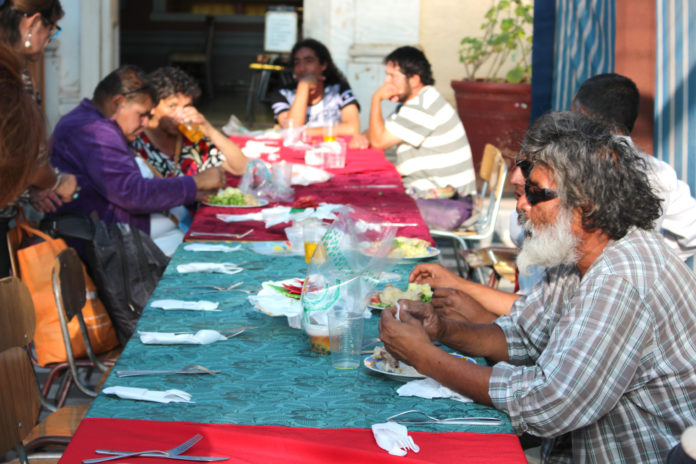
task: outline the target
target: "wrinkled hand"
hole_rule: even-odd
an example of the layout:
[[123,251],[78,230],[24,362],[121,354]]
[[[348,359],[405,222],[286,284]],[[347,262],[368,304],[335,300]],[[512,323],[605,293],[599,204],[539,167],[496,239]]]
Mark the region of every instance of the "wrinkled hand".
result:
[[63,203],[58,195],[51,189],[40,189],[32,188],[30,191],[30,202],[35,209],[41,212],[48,213],[54,213]]
[[432,306],[441,317],[456,320],[475,323],[490,323],[498,317],[486,310],[481,304],[466,293],[462,291],[448,288],[437,288],[433,293],[432,302]]
[[77,190],[78,186],[77,180],[75,175],[67,173],[61,173],[61,182],[55,190],[55,194],[57,194],[63,202],[67,203],[73,200],[74,195]]
[[[383,309],[379,324],[380,339],[384,342],[385,348],[397,359],[405,362],[410,365],[414,364],[414,357],[420,353],[423,346],[432,344],[423,324],[423,321],[415,318],[402,308],[400,312],[400,321],[395,318],[396,308],[392,308]],[[406,300],[401,300],[400,304]]]
[[364,134],[360,133],[353,136],[349,143],[349,149],[360,149],[360,150],[368,148],[370,144],[368,138]]
[[221,167],[213,167],[200,172],[193,176],[198,191],[197,194],[197,199],[201,193],[201,197],[210,193],[210,191],[216,191],[225,186],[226,182],[224,169]]
[[456,287],[461,278],[440,264],[438,263],[427,263],[416,266],[409,276],[409,281],[421,284],[428,284],[433,288],[445,287],[446,288],[452,288]]
[[209,136],[210,131],[214,128],[205,117],[202,113],[200,113],[194,106],[190,105],[185,107],[179,116],[179,122],[186,124],[195,124],[199,125],[206,137],[210,137]]

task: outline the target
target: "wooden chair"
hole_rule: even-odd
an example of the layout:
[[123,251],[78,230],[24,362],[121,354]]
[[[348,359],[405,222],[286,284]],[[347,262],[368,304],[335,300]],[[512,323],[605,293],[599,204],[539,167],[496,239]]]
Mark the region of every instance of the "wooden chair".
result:
[[[490,144],[486,144],[479,170],[479,177],[482,182],[481,192],[477,195],[473,215],[458,229],[453,231],[430,229],[431,236],[452,238],[459,274],[463,276],[462,264],[459,251],[469,249],[474,243],[479,243],[492,237],[494,233],[496,222],[502,199],[508,167],[499,149]],[[477,272],[477,276],[480,282],[485,283],[481,272]]]
[[215,32],[215,17],[209,14],[205,21],[206,35],[202,51],[176,51],[169,54],[169,65],[181,65],[182,68],[197,66],[201,68],[202,76],[205,83],[205,88],[207,96],[211,99],[214,97],[214,85],[212,64],[213,54],[213,47]]
[[[66,446],[87,410],[88,404],[65,407],[51,413],[40,423],[36,425],[42,405],[40,399],[38,384],[27,350],[28,345],[33,339],[35,327],[35,317],[31,296],[25,285],[16,277],[9,277],[0,280],[0,457],[15,446],[21,463],[26,463],[28,451],[51,445]],[[50,462],[42,458],[41,463]]]
[[[69,366],[70,375],[67,380],[68,385],[73,384],[84,394],[91,397],[96,397],[97,392],[81,381],[78,371],[78,367],[85,366],[77,361],[88,361],[75,358],[68,327],[68,323],[73,317],[77,318],[87,354],[89,365],[98,369],[104,373],[101,384],[109,370],[115,364],[115,360],[120,351],[112,351],[98,358],[95,354],[90,341],[82,310],[86,303],[86,287],[82,263],[76,251],[72,248],[67,248],[59,253],[55,260],[52,275],[53,292],[55,297],[58,314]],[[58,404],[62,404],[63,398]]]

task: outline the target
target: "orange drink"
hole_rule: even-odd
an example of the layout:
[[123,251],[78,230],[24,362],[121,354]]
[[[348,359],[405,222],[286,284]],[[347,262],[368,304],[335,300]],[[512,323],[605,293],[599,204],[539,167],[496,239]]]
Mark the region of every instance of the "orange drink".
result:
[[189,140],[193,143],[196,143],[202,139],[204,135],[198,124],[187,123],[185,124],[178,124],[177,129]]

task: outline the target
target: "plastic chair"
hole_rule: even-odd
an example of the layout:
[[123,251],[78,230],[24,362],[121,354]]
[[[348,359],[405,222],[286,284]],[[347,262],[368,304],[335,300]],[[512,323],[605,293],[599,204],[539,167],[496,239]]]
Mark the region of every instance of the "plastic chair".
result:
[[169,54],[169,65],[184,65],[181,67],[199,66],[202,70],[202,74],[205,81],[206,93],[211,100],[214,96],[214,89],[212,63],[213,53],[213,47],[215,31],[215,16],[209,15],[205,19],[206,35],[203,50],[199,52],[195,51],[176,51]]
[[[470,244],[479,243],[492,237],[495,230],[496,221],[499,211],[508,170],[507,165],[499,149],[490,144],[486,144],[479,170],[479,177],[482,181],[481,192],[477,195],[474,214],[458,229],[453,231],[434,229],[430,230],[431,235],[437,237],[444,237],[452,239],[459,274],[463,275],[460,251],[470,249]],[[477,277],[482,284],[485,280],[480,269],[476,270]],[[487,197],[487,207],[483,207]]]
[[[26,349],[33,338],[35,327],[35,316],[31,296],[25,285],[16,277],[0,279],[0,456],[16,446],[20,462],[27,463],[27,452],[50,445],[58,445],[63,448],[68,444],[79,423],[86,413],[89,404],[63,407],[51,413],[35,427],[42,405],[36,376]],[[42,463],[50,462],[42,459]]]
[[[75,316],[78,320],[80,330],[87,354],[90,367],[95,367],[106,374],[115,363],[114,354],[118,351],[113,351],[103,355],[100,360],[95,354],[88,336],[88,331],[82,313],[82,309],[86,303],[86,285],[81,261],[76,251],[72,248],[67,248],[59,253],[55,260],[52,275],[53,290],[69,366],[70,375],[67,379],[68,387],[73,383],[84,394],[91,397],[96,397],[97,392],[82,382],[78,374],[78,367],[83,367],[86,360],[75,359],[68,326],[68,322]],[[61,398],[59,404],[65,399]],[[83,364],[77,363],[82,360]]]

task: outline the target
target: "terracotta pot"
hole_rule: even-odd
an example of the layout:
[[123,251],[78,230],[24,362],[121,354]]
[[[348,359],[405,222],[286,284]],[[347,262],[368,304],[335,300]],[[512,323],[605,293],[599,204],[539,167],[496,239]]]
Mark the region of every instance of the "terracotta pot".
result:
[[519,144],[529,126],[530,120],[531,98],[531,84],[516,84],[481,81],[472,81],[452,80],[451,85],[454,90],[459,116],[465,128],[471,146],[476,172],[478,171],[485,143],[491,143],[501,149],[505,154],[516,154],[519,150]]

